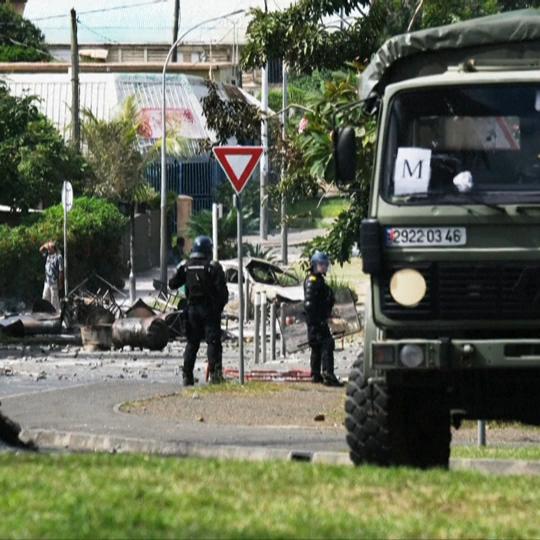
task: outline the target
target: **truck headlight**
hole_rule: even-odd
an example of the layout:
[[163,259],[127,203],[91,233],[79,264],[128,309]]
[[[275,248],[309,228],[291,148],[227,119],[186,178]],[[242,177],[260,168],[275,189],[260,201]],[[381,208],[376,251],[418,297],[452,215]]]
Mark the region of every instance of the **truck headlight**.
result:
[[412,368],[416,368],[420,366],[424,361],[424,351],[422,347],[418,345],[414,344],[407,344],[400,348],[399,358],[401,362],[405,367]]
[[405,307],[415,307],[425,297],[427,290],[427,285],[424,277],[417,269],[406,268],[396,271],[392,276],[390,282],[390,292],[393,299],[399,304]]

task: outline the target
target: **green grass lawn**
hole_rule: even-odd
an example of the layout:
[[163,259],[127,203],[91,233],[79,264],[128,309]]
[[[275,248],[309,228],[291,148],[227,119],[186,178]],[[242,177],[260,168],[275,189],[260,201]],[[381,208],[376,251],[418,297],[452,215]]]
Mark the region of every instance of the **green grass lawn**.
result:
[[485,538],[540,537],[540,477],[496,477],[467,472],[392,470],[313,465],[281,462],[257,463],[116,455],[0,455],[1,538],[155,538],[159,537],[220,538]]
[[346,284],[354,289],[362,302],[363,302],[364,296],[367,290],[366,283],[369,278],[367,275],[362,273],[362,262],[360,258],[352,258],[349,262],[342,265],[336,264],[332,264],[331,271],[327,278],[331,281],[335,280],[341,283]]
[[536,446],[515,447],[509,446],[505,447],[497,446],[489,446],[482,448],[474,446],[454,446],[452,449],[452,458],[474,458],[497,459],[507,459],[530,460],[535,461],[540,459],[540,448]]
[[319,198],[313,199],[307,199],[294,203],[287,209],[290,216],[290,228],[323,228],[329,226],[341,211],[348,209],[350,205],[350,200],[342,197],[331,197],[320,200]]

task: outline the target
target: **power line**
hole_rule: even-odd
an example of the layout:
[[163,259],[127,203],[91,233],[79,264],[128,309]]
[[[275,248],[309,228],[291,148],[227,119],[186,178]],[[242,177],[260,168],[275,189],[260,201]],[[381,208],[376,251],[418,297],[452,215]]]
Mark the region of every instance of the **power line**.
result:
[[106,40],[108,42],[114,44],[119,44],[121,43],[108,37],[103,34],[100,33],[89,27],[83,23],[78,19],[77,20],[78,24],[84,28],[88,31],[101,38]]
[[[92,27],[102,30],[169,30],[173,27],[169,25],[148,25],[144,26],[134,25],[128,25],[116,26],[102,25],[94,26]],[[53,30],[64,30],[67,28],[64,26],[49,26],[45,29],[48,31]]]
[[[78,12],[78,16],[87,14],[107,12],[112,11],[126,9],[159,3],[166,3],[168,0],[147,0],[147,1],[134,4],[126,4],[115,6],[108,8],[104,8],[84,11]],[[68,17],[67,13],[47,16],[30,19],[33,21],[39,21]]]

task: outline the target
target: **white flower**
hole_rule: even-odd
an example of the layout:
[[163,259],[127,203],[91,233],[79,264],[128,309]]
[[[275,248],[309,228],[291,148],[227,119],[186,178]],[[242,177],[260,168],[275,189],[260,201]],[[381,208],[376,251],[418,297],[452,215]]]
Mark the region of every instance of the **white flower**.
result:
[[298,133],[302,134],[308,127],[309,126],[309,122],[307,118],[305,117],[303,117],[300,122],[298,128]]

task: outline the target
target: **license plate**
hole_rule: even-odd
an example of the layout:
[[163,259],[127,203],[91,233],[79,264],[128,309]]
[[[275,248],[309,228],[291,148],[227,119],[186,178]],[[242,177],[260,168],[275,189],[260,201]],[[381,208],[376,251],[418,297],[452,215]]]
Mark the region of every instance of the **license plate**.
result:
[[461,246],[466,244],[466,227],[387,227],[385,237],[387,246]]

